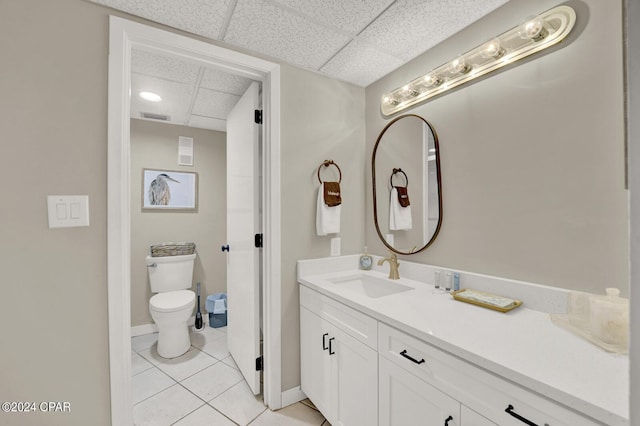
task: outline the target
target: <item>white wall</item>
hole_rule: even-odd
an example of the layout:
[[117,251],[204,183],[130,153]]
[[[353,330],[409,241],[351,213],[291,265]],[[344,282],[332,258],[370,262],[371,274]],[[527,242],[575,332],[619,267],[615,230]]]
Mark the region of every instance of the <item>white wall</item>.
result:
[[[219,249],[226,241],[226,133],[133,119],[131,123],[131,262],[131,321],[133,326],[153,323],[148,307],[148,302],[151,295],[145,259],[149,252],[149,246],[156,243],[189,241],[195,243],[197,256],[194,267],[193,290],[196,282],[201,282],[201,308],[204,314],[204,301],[207,295],[226,291],[226,255]],[[142,171],[146,168],[198,173],[198,209],[194,212],[142,211]],[[192,137],[194,141],[194,166],[177,166],[178,136]]]

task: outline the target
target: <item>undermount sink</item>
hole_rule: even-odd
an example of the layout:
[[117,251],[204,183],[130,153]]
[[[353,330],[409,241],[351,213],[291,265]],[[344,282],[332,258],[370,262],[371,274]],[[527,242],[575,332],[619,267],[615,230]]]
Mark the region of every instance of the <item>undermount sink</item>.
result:
[[327,280],[342,289],[368,296],[370,298],[378,298],[411,290],[414,288],[412,287],[395,282],[389,279],[374,276],[363,273],[331,278]]

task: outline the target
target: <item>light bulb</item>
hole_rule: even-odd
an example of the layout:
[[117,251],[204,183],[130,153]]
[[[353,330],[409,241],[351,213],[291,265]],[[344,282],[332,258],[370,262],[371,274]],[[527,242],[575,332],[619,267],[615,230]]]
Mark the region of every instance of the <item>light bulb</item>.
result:
[[470,71],[471,67],[467,65],[463,56],[460,56],[451,62],[449,66],[449,71],[454,74],[464,74]]
[[429,73],[431,74],[427,74],[423,79],[423,82],[424,86],[429,87],[437,86],[442,83],[442,80],[436,75],[432,73]]
[[403,86],[402,91],[402,95],[406,97],[414,97],[418,95],[419,93],[416,89],[411,86],[412,85],[406,84],[408,85]]
[[497,59],[503,56],[505,52],[497,38],[487,42],[482,46],[481,55],[483,58],[490,59],[490,58]]
[[399,101],[393,97],[389,95],[385,95],[387,96],[384,96],[383,101],[385,104],[393,106],[397,106],[399,103]]
[[538,41],[544,38],[548,34],[544,26],[544,21],[541,17],[537,17],[524,23],[521,28],[519,32],[519,36],[524,39],[530,39],[534,41]]

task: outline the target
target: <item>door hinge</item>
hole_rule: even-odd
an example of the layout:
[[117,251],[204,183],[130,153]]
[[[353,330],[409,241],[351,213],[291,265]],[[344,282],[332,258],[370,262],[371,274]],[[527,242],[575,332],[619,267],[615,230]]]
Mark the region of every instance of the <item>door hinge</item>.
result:
[[262,248],[263,246],[263,234],[261,233],[254,235],[254,246],[257,248]]
[[256,359],[256,371],[262,371],[263,369],[263,357],[261,356],[257,358]]
[[263,119],[262,118],[263,114],[262,110],[254,110],[254,120],[256,124],[262,124]]

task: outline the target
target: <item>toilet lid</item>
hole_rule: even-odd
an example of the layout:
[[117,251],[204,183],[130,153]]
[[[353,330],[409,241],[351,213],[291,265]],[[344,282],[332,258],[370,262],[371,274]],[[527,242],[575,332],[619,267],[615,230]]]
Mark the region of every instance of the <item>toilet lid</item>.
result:
[[183,309],[193,305],[195,298],[194,292],[190,290],[180,290],[176,291],[172,291],[159,293],[151,297],[149,302],[151,309],[152,309],[158,312],[171,312]]

